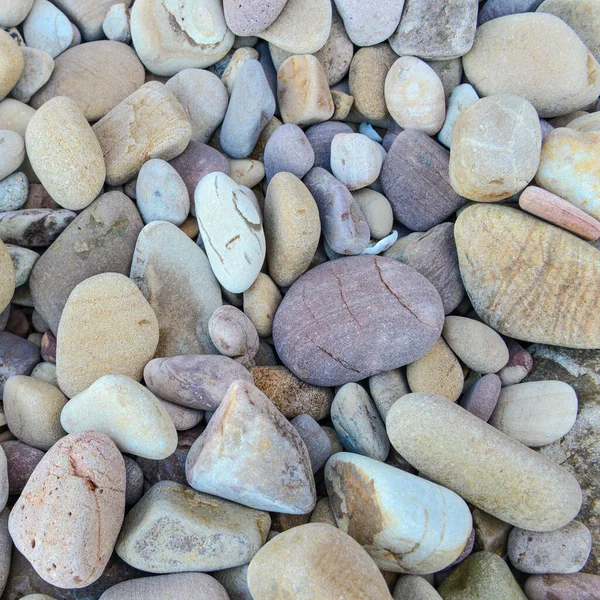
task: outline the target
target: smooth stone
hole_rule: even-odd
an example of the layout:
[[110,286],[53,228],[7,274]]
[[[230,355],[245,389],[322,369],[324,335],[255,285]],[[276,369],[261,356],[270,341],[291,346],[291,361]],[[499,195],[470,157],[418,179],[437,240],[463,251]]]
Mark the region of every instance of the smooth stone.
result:
[[0,514],[0,590],[4,591],[8,578],[10,570],[13,545],[8,528],[8,521],[10,512],[8,508],[4,508]]
[[594,574],[580,573],[563,575],[557,574],[531,576],[527,580],[524,587],[528,600],[553,600],[557,598],[561,600],[593,600],[600,594],[600,576]]
[[393,222],[393,214],[391,205],[384,195],[376,191],[369,188],[364,188],[353,192],[353,196],[362,211],[369,226],[371,237],[377,240],[380,240],[386,237],[392,232]]
[[17,132],[9,130],[2,130],[0,133],[0,179],[3,180],[19,168],[22,164],[25,158],[25,143],[23,137]]
[[143,225],[135,205],[121,192],[109,192],[102,195],[78,215],[39,259],[33,269],[30,279],[30,287],[36,310],[54,333],[56,333],[62,312],[70,294],[76,286],[84,280],[95,275],[106,272],[129,274],[132,258],[138,235]]
[[130,275],[131,279],[138,287],[151,306],[158,321],[159,341],[155,356],[159,357],[211,353],[216,352],[209,335],[209,320],[213,312],[222,304],[220,288],[212,272],[207,257],[200,248],[173,224],[162,221],[155,221],[145,226],[140,233],[135,248]]
[[289,421],[297,431],[304,442],[308,451],[313,473],[317,472],[324,466],[328,459],[333,453],[332,444],[327,434],[313,417],[307,414],[300,414]]
[[478,16],[478,27],[487,21],[511,14],[530,12],[534,12],[542,2],[544,0],[489,0],[480,8]]
[[459,115],[469,106],[480,99],[478,94],[470,84],[466,83],[457,86],[453,89],[448,100],[446,115],[443,127],[438,133],[437,138],[439,142],[448,148],[451,147],[454,126]]
[[318,501],[311,515],[310,523],[325,523],[337,528],[337,524],[330,499],[326,496]]
[[460,555],[472,529],[471,514],[465,502],[453,492],[436,484],[366,457],[345,452],[335,454],[328,462],[325,469],[325,480],[333,511],[339,528],[350,535],[363,546],[382,570],[404,573],[424,574],[438,571],[448,566]]
[[137,462],[128,456],[123,456],[125,464],[126,474],[126,491],[125,500],[126,506],[130,506],[136,503],[143,496],[144,482],[144,477],[143,472]]
[[70,398],[87,388],[100,377],[108,374],[125,375],[137,381],[141,380],[143,368],[153,356],[159,340],[159,326],[153,310],[137,287],[129,278],[117,273],[103,273],[89,278],[77,285],[71,293],[63,311],[58,329],[56,362],[58,382],[62,391]]
[[435,135],[443,126],[446,114],[445,109],[445,95],[442,83],[436,72],[425,62],[413,56],[404,56],[397,59],[391,67],[385,79],[385,100],[387,108],[394,120],[404,129],[415,129],[424,132],[428,135]]
[[600,203],[597,198],[600,188],[600,175],[593,167],[600,155],[600,132],[582,132],[567,128],[558,128],[549,133],[544,140],[539,168],[535,177],[535,182],[547,191],[557,195],[596,218],[600,219]]
[[0,26],[5,27],[13,27],[23,22],[27,16],[33,5],[34,0],[24,0],[16,3],[11,0],[5,0],[0,5]]
[[[497,332],[520,340],[579,348],[600,348],[600,324],[595,322],[596,312],[591,309],[595,301],[594,283],[596,279],[597,250],[579,238],[524,213],[507,207],[494,205],[474,205],[462,212],[455,225],[455,236],[461,272],[466,289],[477,314]],[[534,303],[528,292],[534,281],[537,291]],[[470,257],[478,257],[474,264],[466,256],[467,252]]]
[[440,600],[441,598],[432,585],[423,577],[415,575],[408,575],[400,578],[397,583],[394,589],[394,600],[402,600],[405,598],[410,598],[413,600]]
[[468,411],[483,420],[488,422],[496,406],[501,390],[501,380],[499,376],[495,374],[487,374],[480,378],[463,396],[460,402],[461,406]]
[[349,37],[356,46],[371,46],[385,41],[392,36],[398,25],[405,4],[405,0],[379,0],[365,4],[359,0],[335,0],[336,7],[342,19]]
[[475,534],[474,547],[475,551],[480,551],[491,552],[500,556],[506,557],[507,544],[510,531],[514,528],[509,524],[504,522],[476,507],[472,508],[473,526]]
[[362,387],[355,383],[348,383],[341,387],[334,397],[331,407],[331,420],[345,450],[380,461],[385,461],[388,455],[390,447],[384,424],[373,401]]
[[341,254],[359,254],[363,252],[369,243],[370,235],[368,224],[359,206],[347,188],[337,179],[322,167],[313,167],[304,179],[304,183],[316,202],[319,212],[323,235],[332,250]]
[[454,402],[459,398],[463,390],[464,378],[461,364],[446,342],[441,337],[429,352],[424,356],[407,366],[407,379],[411,392],[422,392],[442,396]]
[[118,555],[132,566],[153,573],[169,573],[187,571],[213,571],[247,563],[264,543],[271,523],[268,513],[247,508],[228,501],[195,491],[184,485],[169,481],[156,483],[133,508],[126,517],[116,548]]
[[590,114],[586,114],[574,119],[567,124],[567,127],[573,129],[584,132],[595,131],[600,131],[600,122],[599,120],[600,116],[600,112],[595,112]]
[[66,435],[61,423],[60,415],[63,408],[67,402],[66,398],[57,387],[40,379],[27,376],[13,376],[8,379],[5,385],[3,400],[4,411],[9,429],[20,441],[30,446],[44,451],[48,450],[59,440]]
[[137,206],[144,223],[149,223],[153,221],[166,221],[178,226],[182,224],[188,216],[190,208],[190,200],[186,185],[181,177],[169,163],[160,159],[151,159],[142,166],[136,181],[136,198]]
[[17,83],[13,88],[11,92],[11,96],[16,99],[25,103],[29,102],[32,96],[49,80],[54,68],[54,60],[47,52],[35,48],[23,47],[21,50],[24,61],[24,67],[23,72]]
[[462,0],[448,4],[442,0],[406,0],[404,9],[398,29],[390,38],[390,45],[399,56],[410,55],[430,60],[447,60],[465,55],[471,48],[474,42],[477,23],[478,5],[478,0]]
[[[9,517],[9,530],[15,546],[31,563],[40,576],[49,583],[64,588],[82,588],[99,578],[107,565],[123,520],[125,504],[125,467],[121,454],[108,437],[100,433],[87,431],[69,435],[63,438],[45,454],[29,480]],[[46,498],[44,503],[35,500],[40,497]]]
[[479,600],[483,598],[487,600],[528,600],[522,591],[505,562],[498,555],[488,552],[477,552],[469,557],[455,568],[439,587],[438,592],[443,600]]
[[410,394],[403,397],[393,405],[386,419],[388,436],[395,448],[410,464],[432,480],[453,490],[467,501],[509,524],[536,531],[548,531],[564,526],[576,516],[581,506],[582,496],[578,481],[565,469],[502,433],[459,406],[440,396],[424,394]]
[[268,185],[264,206],[264,224],[269,272],[273,280],[278,286],[285,287],[289,286],[309,268],[319,242],[321,231],[321,224],[318,207],[309,189],[294,174],[287,172],[277,172]]
[[[369,600],[392,600],[387,585],[377,566],[362,547],[348,535],[331,525],[320,523],[310,523],[293,528],[274,537],[258,552],[251,562],[248,571],[248,585],[254,600],[269,600],[275,598],[294,598],[298,600],[327,599],[353,597]],[[345,577],[338,577],[339,573],[344,573]]]
[[[27,125],[34,114],[35,110],[26,104],[10,98],[7,98],[0,102],[0,129],[11,130],[17,132],[24,138]],[[0,97],[3,95],[0,90]]]
[[330,0],[288,0],[281,12],[272,24],[261,32],[257,32],[257,36],[295,55],[309,54],[316,52],[324,46],[329,36],[332,22],[332,6]]
[[518,384],[502,388],[496,407],[489,423],[507,435],[530,447],[537,447],[549,444],[563,437],[574,426],[577,416],[578,404],[577,395],[571,386],[561,381],[537,381]]
[[102,23],[102,31],[108,40],[120,42],[127,44],[131,43],[130,18],[130,11],[128,5],[124,3],[120,3],[110,6]]
[[250,190],[261,183],[265,176],[265,171],[263,163],[257,160],[251,159],[229,159],[228,161],[230,165],[230,176],[237,184],[250,189]]
[[195,427],[204,419],[204,412],[188,408],[169,402],[160,399],[161,403],[173,422],[174,426],[177,431],[186,431]]
[[530,353],[526,350],[517,342],[507,337],[505,341],[509,350],[509,360],[506,366],[497,373],[500,378],[503,386],[513,385],[521,382],[530,372],[533,366],[533,359]]
[[285,60],[278,70],[277,81],[277,98],[282,117],[284,123],[292,123],[304,127],[329,120],[334,112],[334,106],[325,72],[319,60],[314,55],[306,54],[292,56]]
[[139,88],[107,113],[93,128],[102,149],[106,166],[106,182],[114,186],[125,183],[137,175],[144,162],[150,158],[159,158],[169,161],[183,152],[189,143],[192,131],[192,127],[180,103],[170,91],[159,81],[150,81]]
[[440,294],[446,315],[451,313],[460,303],[465,296],[465,292],[458,264],[458,259],[454,237],[454,227],[452,223],[440,223],[425,233],[411,233],[401,238],[382,254],[383,256],[395,259],[411,267],[423,275],[431,282]]
[[[559,116],[582,108],[595,101],[600,91],[600,67],[592,54],[573,30],[563,21],[553,15],[541,13],[527,13],[505,16],[485,23],[477,29],[474,46],[463,58],[465,75],[481,97],[499,94],[514,94],[532,103],[541,117]],[[514,43],[505,44],[509,37]]]
[[27,176],[21,172],[17,172],[12,174],[0,181],[0,212],[15,211],[23,207],[27,199],[29,186]]
[[446,103],[447,103],[453,89],[461,83],[463,75],[462,61],[460,57],[455,59],[434,61],[425,61],[436,73],[440,79],[444,88]]
[[224,305],[215,309],[210,318],[208,324],[209,335],[214,345],[221,354],[239,360],[242,364],[251,362],[258,350],[259,340],[257,331],[250,319],[240,310],[234,306]]
[[334,113],[331,118],[331,120],[344,120],[349,117],[350,112],[354,102],[354,98],[348,94],[339,90],[331,90],[332,98],[334,105]]
[[244,158],[250,155],[256,144],[261,132],[274,115],[276,102],[261,65],[257,60],[252,59],[245,62],[237,75],[220,132],[220,142],[224,151],[232,158]]
[[57,342],[56,338],[51,331],[46,331],[42,337],[40,346],[41,356],[42,360],[47,361],[53,364],[57,363],[56,362],[56,346]]
[[240,363],[224,356],[198,355],[187,355],[168,358],[158,358],[148,362],[144,369],[144,380],[149,389],[160,398],[188,408],[212,411],[216,410],[223,399],[230,385],[237,380],[244,380],[252,384],[252,376]]
[[287,0],[272,0],[266,3],[258,2],[250,0],[241,1],[235,0],[224,0],[223,5],[224,14],[227,25],[232,32],[237,36],[253,36],[259,34],[269,27],[277,18],[286,5]]
[[243,308],[245,313],[253,323],[260,337],[265,337],[271,336],[274,316],[282,299],[282,295],[277,286],[269,276],[260,272],[257,278],[250,288],[245,291],[243,295]]
[[[303,381],[317,385],[333,386],[355,381],[414,362],[429,351],[438,339],[443,325],[443,308],[438,292],[425,278],[409,267],[387,258],[363,256],[345,258],[319,265],[301,277],[287,293],[275,316],[273,337],[278,355],[284,364]],[[381,326],[380,315],[385,315],[385,327]],[[396,340],[391,348],[387,342],[390,338]]]
[[265,238],[260,215],[250,199],[232,179],[223,173],[209,173],[199,183],[194,194],[197,217],[201,235],[212,270],[222,286],[231,293],[242,293],[252,285],[261,269],[266,253]]
[[248,587],[247,577],[248,565],[243,565],[211,573],[212,575],[226,590],[231,600],[253,600]]
[[427,231],[442,222],[465,204],[466,199],[458,195],[451,186],[449,172],[450,153],[422,131],[404,130],[396,137],[383,164],[381,175],[381,181],[384,193],[392,205],[395,217],[403,224],[413,231]]
[[72,25],[66,15],[58,8],[47,0],[36,0],[23,24],[23,34],[27,46],[43,50],[55,58],[69,47],[73,40],[73,30]]
[[134,46],[139,57],[150,72],[162,76],[172,76],[187,68],[205,68],[214,64],[223,58],[233,46],[234,35],[227,27],[223,13],[222,3],[215,0],[203,0],[199,6],[186,6],[174,1],[164,2],[157,0],[138,0],[131,9],[131,33]]
[[353,133],[351,127],[345,123],[337,122],[327,121],[325,122],[316,124],[308,128],[305,133],[314,152],[314,167],[320,167],[329,171],[331,170],[330,162],[331,144],[335,136],[339,133]]
[[15,290],[16,286],[17,273],[13,263],[13,259],[11,255],[9,246],[0,241],[0,308],[3,312],[9,306]]
[[32,97],[31,104],[37,110],[46,102],[57,96],[65,96],[71,98],[77,105],[88,121],[94,122],[100,119],[144,84],[144,69],[134,50],[125,44],[118,42],[103,40],[82,44],[71,48],[56,58],[52,75],[44,87]]
[[55,97],[48,101],[38,110],[29,123],[26,134],[27,155],[38,178],[53,199],[64,208],[72,210],[79,210],[88,206],[100,193],[106,177],[106,170],[101,146],[82,112],[74,101],[66,97]]
[[267,181],[270,182],[274,175],[280,172],[289,172],[301,180],[313,166],[315,161],[315,153],[307,136],[297,124],[289,123],[277,128],[267,142],[264,152],[264,163]]
[[11,440],[0,443],[6,457],[9,486],[9,494],[13,494],[20,495],[35,468],[44,455],[43,451],[16,440]]
[[3,395],[6,381],[12,376],[21,375],[29,375],[36,364],[40,362],[40,350],[35,344],[13,334],[8,332],[0,331],[0,400]]
[[515,528],[511,531],[508,542],[508,555],[513,566],[522,572],[533,574],[563,574],[576,573],[584,567],[590,553],[592,538],[590,531],[586,526],[576,521],[573,521],[564,527],[555,531],[541,533]]
[[60,207],[51,197],[41,184],[31,182],[29,186],[29,192],[27,200],[23,207],[23,209],[41,208],[60,209]]
[[212,417],[207,427],[190,449],[186,462],[186,476],[189,483],[195,489],[234,501],[253,508],[293,514],[304,514],[313,510],[316,500],[315,486],[308,452],[304,443],[294,428],[259,389],[245,381],[236,381],[230,387],[225,397]]
[[140,384],[122,375],[105,375],[96,380],[92,385],[69,400],[64,407],[60,416],[60,422],[66,431],[70,433],[93,430],[103,433],[110,437],[121,451],[138,456],[159,460],[167,457],[175,451],[177,444],[177,434],[171,418],[159,399]]
[[229,98],[225,87],[216,75],[208,71],[200,69],[184,69],[166,82],[166,88],[173,93],[181,104],[192,126],[192,140],[204,143],[208,141],[216,129],[224,119]]
[[388,72],[398,57],[388,44],[381,44],[376,46],[359,49],[353,57],[349,72],[349,92],[354,98],[354,108],[360,112],[366,119],[372,122],[384,121],[390,118],[385,98],[385,83]]
[[364,135],[359,133],[339,134],[333,138],[331,146],[331,168],[333,175],[351,191],[369,186],[379,177],[383,161],[383,157],[378,144]]
[[255,59],[260,61],[260,54],[256,49],[249,47],[244,47],[236,50],[230,58],[223,72],[222,72],[220,80],[224,85],[229,96],[232,92],[234,83],[242,67],[248,60]]
[[395,401],[404,395],[410,393],[405,371],[404,369],[396,369],[371,376],[368,381],[370,394],[375,404],[380,415],[384,422],[391,407]]

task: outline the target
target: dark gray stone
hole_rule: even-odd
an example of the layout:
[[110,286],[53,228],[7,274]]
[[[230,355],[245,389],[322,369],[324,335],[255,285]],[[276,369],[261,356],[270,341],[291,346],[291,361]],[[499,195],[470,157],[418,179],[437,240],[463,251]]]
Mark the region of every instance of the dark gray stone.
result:
[[35,365],[41,361],[39,347],[27,340],[7,332],[0,332],[0,400],[3,396],[4,386],[7,379],[14,375],[29,375],[33,369]]

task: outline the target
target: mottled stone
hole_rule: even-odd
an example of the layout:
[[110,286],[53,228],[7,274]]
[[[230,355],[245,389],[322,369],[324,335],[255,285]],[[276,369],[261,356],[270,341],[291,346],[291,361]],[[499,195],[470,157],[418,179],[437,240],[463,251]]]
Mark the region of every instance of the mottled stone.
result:
[[530,372],[533,366],[533,359],[530,353],[526,350],[517,342],[509,338],[505,338],[505,342],[509,351],[509,362],[498,373],[503,386],[513,385],[521,382]]
[[524,587],[528,600],[554,600],[555,598],[569,600],[592,600],[597,597],[600,591],[600,576],[594,574],[580,573],[563,575],[559,574],[543,575],[536,575],[528,578]]
[[225,18],[227,25],[236,36],[252,36],[261,33],[275,21],[285,6],[287,0],[271,0],[265,3],[261,2],[230,0],[224,0],[223,5]]
[[63,209],[59,210],[43,209],[24,209],[15,211],[0,213],[0,240],[14,245],[33,247],[50,246],[77,215],[72,211]]
[[482,551],[494,553],[502,557],[506,556],[508,538],[513,526],[499,519],[476,507],[472,508],[473,525],[475,534],[474,545],[475,551]]
[[441,600],[441,596],[436,591],[434,587],[423,577],[412,575],[408,575],[400,578],[397,583],[394,589],[394,600],[402,600],[405,598],[410,598],[413,600]]
[[482,377],[465,393],[460,402],[461,406],[474,415],[487,422],[490,418],[496,406],[501,390],[501,380],[499,376],[495,374],[487,374]]
[[23,207],[27,200],[29,186],[27,176],[21,172],[16,172],[3,179],[0,183],[0,212],[15,211]]
[[[5,246],[12,260],[15,274],[14,288],[18,287],[27,283],[30,277],[31,272],[40,255],[35,251],[17,246],[6,244]],[[0,299],[0,305],[3,303]]]
[[0,331],[0,397],[2,397],[7,379],[16,375],[29,375],[34,367],[40,360],[40,349],[34,344],[11,333]]

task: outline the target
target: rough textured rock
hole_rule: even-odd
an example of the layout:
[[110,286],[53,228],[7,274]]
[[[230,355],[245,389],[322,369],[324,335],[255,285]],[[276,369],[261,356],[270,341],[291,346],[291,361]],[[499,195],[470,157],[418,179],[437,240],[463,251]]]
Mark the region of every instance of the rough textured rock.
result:
[[[330,386],[339,385],[393,369],[418,359],[429,351],[438,338],[442,327],[443,310],[439,294],[429,282],[415,271],[390,259],[363,256],[347,258],[331,261],[313,269],[298,280],[287,293],[275,316],[273,335],[276,349],[281,359],[292,372],[308,383]],[[365,293],[369,296],[368,311],[364,309]],[[394,339],[394,345],[388,345],[387,339]],[[369,347],[369,354],[364,354],[363,347]],[[377,329],[373,320],[376,315]]]

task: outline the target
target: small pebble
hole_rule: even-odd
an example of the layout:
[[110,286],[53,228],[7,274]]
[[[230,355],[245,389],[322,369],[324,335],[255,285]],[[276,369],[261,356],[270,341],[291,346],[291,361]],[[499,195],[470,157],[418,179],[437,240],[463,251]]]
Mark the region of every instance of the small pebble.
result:
[[385,196],[376,191],[369,188],[364,188],[359,190],[354,191],[352,195],[359,206],[369,226],[371,237],[377,240],[381,240],[391,233],[393,225],[393,214],[391,205]]
[[505,339],[509,353],[509,362],[498,373],[503,386],[513,385],[521,382],[530,372],[533,367],[533,359],[530,353],[526,350],[517,342],[511,339]]
[[460,402],[461,406],[474,415],[487,422],[490,418],[496,406],[501,390],[501,380],[499,376],[495,374],[487,374],[480,378],[463,396]]
[[290,421],[299,434],[306,446],[308,451],[313,473],[315,473],[324,466],[330,456],[333,454],[331,442],[327,434],[321,427],[314,418],[307,414],[300,414]]
[[264,337],[270,336],[272,332],[273,320],[278,307],[282,299],[281,293],[276,285],[270,277],[263,273],[259,273],[254,283],[243,293],[243,310],[255,326],[259,336]]
[[9,493],[12,495],[20,495],[35,468],[44,455],[44,451],[32,447],[18,440],[11,440],[0,443],[6,457],[9,485]]
[[23,207],[27,200],[29,186],[27,176],[22,172],[16,172],[3,179],[0,183],[0,212],[15,211]]
[[241,311],[233,306],[226,305],[218,308],[213,312],[208,323],[209,334],[214,345],[222,355],[235,358],[244,364],[250,362],[254,357],[258,349],[259,340],[257,331],[250,319]]
[[333,138],[331,146],[331,168],[333,175],[351,191],[366,187],[373,183],[379,176],[383,160],[382,155],[377,144],[364,135],[351,133],[353,134],[338,134]]
[[446,117],[442,128],[438,133],[437,138],[439,142],[448,148],[451,147],[454,126],[459,115],[469,106],[480,99],[477,93],[471,85],[466,83],[456,86],[450,95],[447,105]]
[[301,128],[291,122],[278,128],[270,137],[265,147],[264,161],[267,183],[271,180],[276,173],[284,171],[291,173],[301,180],[313,166],[315,161],[315,154],[308,138]]
[[581,573],[563,575],[559,574],[543,575],[535,575],[528,578],[524,586],[528,600],[553,600],[552,596],[563,598],[567,600],[583,600],[592,599],[600,593],[600,576],[593,574]]
[[15,3],[10,0],[7,0],[0,3],[0,25],[3,27],[13,27],[22,23],[33,6],[34,0],[22,0],[21,2]]
[[54,59],[69,47],[73,41],[73,30],[72,25],[66,15],[53,4],[47,0],[36,0],[23,24],[23,32],[25,41],[28,46],[45,51]]
[[0,133],[0,180],[4,180],[21,166],[25,158],[25,144],[22,136],[18,132],[3,129]]
[[110,40],[127,44],[131,42],[130,19],[130,11],[128,5],[124,3],[110,5],[102,24],[102,29],[106,37]]
[[32,370],[40,361],[40,349],[34,344],[22,338],[7,332],[0,331],[0,396],[2,396],[4,391],[6,381],[12,376],[21,375],[30,375]]

